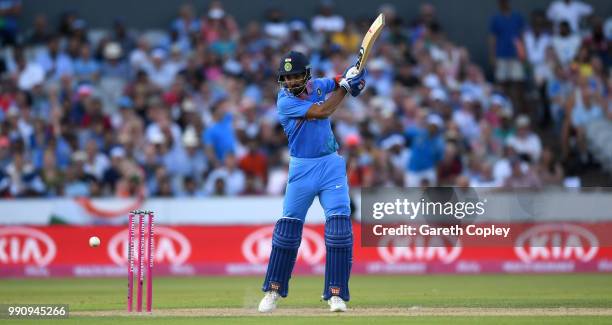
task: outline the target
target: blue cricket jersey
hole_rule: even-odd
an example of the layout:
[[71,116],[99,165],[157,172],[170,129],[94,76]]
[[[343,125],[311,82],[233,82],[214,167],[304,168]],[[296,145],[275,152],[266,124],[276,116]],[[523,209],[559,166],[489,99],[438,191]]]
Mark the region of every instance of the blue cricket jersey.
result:
[[308,110],[313,104],[323,102],[327,94],[333,91],[335,87],[335,83],[333,79],[327,78],[320,78],[309,81],[306,88],[307,94],[303,94],[299,97],[294,96],[286,89],[281,89],[278,94],[277,101],[277,107],[280,122],[288,139],[289,152],[292,157],[303,158],[312,158],[321,157],[336,152],[339,147],[332,131],[330,118],[308,120],[305,116]]

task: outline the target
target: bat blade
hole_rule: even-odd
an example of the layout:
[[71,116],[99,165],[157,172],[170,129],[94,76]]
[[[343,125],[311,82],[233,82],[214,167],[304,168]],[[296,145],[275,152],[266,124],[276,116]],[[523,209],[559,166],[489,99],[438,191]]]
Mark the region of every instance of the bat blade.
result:
[[385,23],[385,17],[381,12],[372,24],[365,35],[360,48],[359,53],[358,59],[356,65],[360,73],[365,66],[367,60],[370,52],[376,40],[382,31],[384,27]]

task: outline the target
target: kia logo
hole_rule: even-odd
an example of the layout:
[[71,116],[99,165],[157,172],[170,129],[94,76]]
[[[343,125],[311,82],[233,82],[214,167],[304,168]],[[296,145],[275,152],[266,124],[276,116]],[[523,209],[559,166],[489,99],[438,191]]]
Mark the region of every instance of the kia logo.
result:
[[34,228],[20,227],[2,227],[0,230],[0,264],[34,264],[41,267],[49,264],[56,257],[56,246],[52,238],[43,232]]
[[[256,230],[245,238],[242,245],[242,251],[243,255],[248,262],[255,264],[264,264],[268,262],[272,247],[272,240],[274,225]],[[302,260],[310,265],[319,264],[325,255],[325,245],[323,237],[315,231],[308,228],[304,227],[303,231],[301,244],[298,253],[297,258]]]
[[[160,226],[155,226],[154,259],[154,263],[167,263],[176,266],[185,263],[191,254],[191,245],[188,239],[181,233],[171,228]],[[129,247],[128,242],[128,230],[126,229],[117,233],[109,240],[108,249],[108,254],[112,261],[118,265],[127,265],[127,255]],[[138,232],[134,237],[134,257],[138,259]],[[148,238],[145,238],[145,247],[148,247]]]
[[438,260],[444,263],[450,263],[457,259],[462,249],[458,239],[452,239],[442,236],[438,236],[427,238],[422,236],[395,238],[391,236],[386,236],[381,239],[377,248],[379,256],[387,263],[392,264],[403,261],[410,262],[420,262]]
[[584,228],[579,226],[567,224],[546,224],[532,227],[518,236],[514,249],[517,256],[524,262],[531,262],[537,260],[567,260],[576,259],[583,262],[590,261],[596,254],[598,250],[598,240],[591,232]]

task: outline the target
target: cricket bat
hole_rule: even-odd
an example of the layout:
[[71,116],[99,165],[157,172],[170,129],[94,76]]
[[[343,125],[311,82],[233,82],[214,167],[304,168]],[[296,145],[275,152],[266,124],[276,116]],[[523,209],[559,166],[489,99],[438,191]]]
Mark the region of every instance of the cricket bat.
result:
[[381,13],[372,24],[366,34],[363,40],[360,48],[357,62],[355,66],[357,67],[359,74],[363,69],[364,67],[374,43],[380,34],[384,27],[385,23],[385,16]]

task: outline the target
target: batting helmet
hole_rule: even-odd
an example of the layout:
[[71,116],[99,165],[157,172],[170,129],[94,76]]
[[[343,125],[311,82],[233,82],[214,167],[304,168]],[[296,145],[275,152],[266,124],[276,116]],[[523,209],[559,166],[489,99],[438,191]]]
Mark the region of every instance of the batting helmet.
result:
[[[310,68],[310,64],[307,57],[303,54],[299,52],[295,51],[291,51],[284,56],[283,56],[280,62],[278,70],[278,82],[284,87],[289,89],[294,95],[298,95],[304,91],[307,81],[311,78]],[[288,88],[283,79],[284,76],[293,75],[299,75],[304,74],[305,76],[301,85],[294,87]]]

